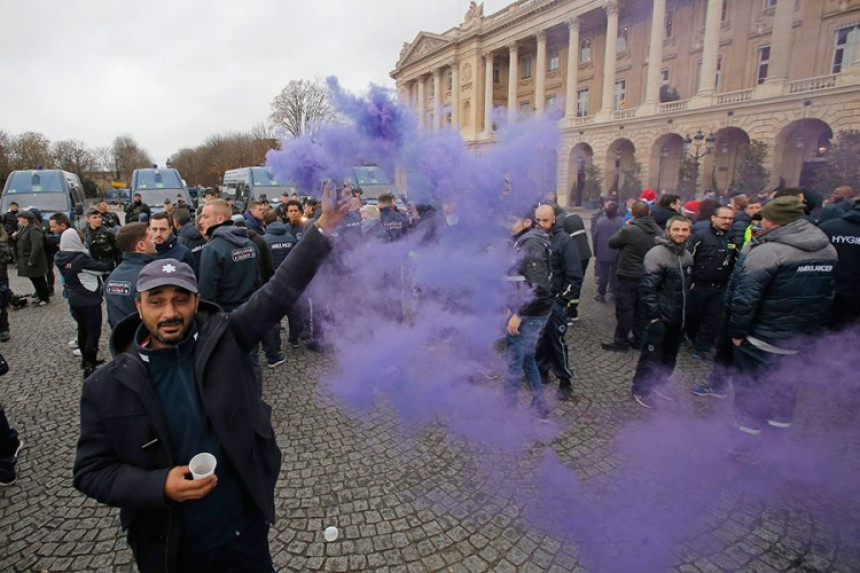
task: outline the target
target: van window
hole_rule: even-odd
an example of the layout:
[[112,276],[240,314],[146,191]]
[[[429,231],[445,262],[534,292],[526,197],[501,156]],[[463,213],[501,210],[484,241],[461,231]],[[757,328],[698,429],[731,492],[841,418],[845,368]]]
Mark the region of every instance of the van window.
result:
[[62,181],[62,173],[59,171],[16,171],[6,184],[6,193],[11,194],[48,192],[64,192]]
[[359,186],[374,185],[390,185],[391,181],[387,174],[380,168],[376,166],[363,166],[359,167],[354,167],[353,171],[355,175],[355,181]]
[[18,193],[11,193],[11,189],[3,195],[2,202],[0,202],[0,209],[4,213],[9,210],[9,205],[13,202],[17,202],[21,211],[30,207],[35,207],[44,212],[48,211],[57,212],[68,212],[69,208],[69,203],[68,196],[65,192],[51,191],[43,191],[35,193],[30,192]]
[[183,186],[175,171],[171,170],[162,171],[152,170],[139,170],[137,179],[135,186],[135,191],[146,189],[181,189]]
[[277,187],[281,185],[278,181],[267,168],[252,168],[253,187]]

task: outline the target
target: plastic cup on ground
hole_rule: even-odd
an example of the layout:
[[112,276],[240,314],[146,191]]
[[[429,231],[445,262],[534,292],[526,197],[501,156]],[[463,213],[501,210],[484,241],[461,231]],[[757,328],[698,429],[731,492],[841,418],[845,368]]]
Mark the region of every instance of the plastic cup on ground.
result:
[[338,538],[339,532],[336,526],[328,526],[324,531],[324,537],[327,542],[335,541]]
[[189,463],[189,469],[194,480],[202,479],[213,474],[217,465],[217,461],[214,455],[207,453],[199,453],[193,457]]

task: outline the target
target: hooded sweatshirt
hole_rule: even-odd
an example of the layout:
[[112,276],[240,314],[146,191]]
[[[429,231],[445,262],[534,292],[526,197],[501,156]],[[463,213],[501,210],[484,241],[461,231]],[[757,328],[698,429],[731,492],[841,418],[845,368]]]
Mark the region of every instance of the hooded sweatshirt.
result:
[[98,306],[102,303],[101,277],[111,271],[112,266],[108,263],[97,261],[89,256],[76,230],[68,228],[60,237],[60,250],[55,256],[54,261],[63,278],[65,295],[72,307]]
[[209,230],[210,241],[201,252],[198,286],[200,297],[220,305],[225,311],[230,312],[248,299],[260,283],[257,248],[248,237],[247,230],[227,222]]

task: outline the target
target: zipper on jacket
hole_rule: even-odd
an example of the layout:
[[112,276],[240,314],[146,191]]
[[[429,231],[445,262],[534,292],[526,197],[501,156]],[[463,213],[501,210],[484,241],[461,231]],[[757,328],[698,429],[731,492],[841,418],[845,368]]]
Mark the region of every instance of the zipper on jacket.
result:
[[683,253],[678,255],[679,270],[681,276],[682,298],[682,318],[681,327],[682,333],[685,329],[686,309],[686,291],[685,278],[683,266]]

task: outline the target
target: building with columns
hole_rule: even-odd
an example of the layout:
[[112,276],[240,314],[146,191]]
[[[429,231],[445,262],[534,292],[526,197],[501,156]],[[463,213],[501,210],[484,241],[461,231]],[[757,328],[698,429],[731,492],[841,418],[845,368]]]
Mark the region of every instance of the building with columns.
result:
[[548,160],[558,165],[550,185],[555,187],[562,205],[580,204],[590,165],[600,169],[604,190],[621,185],[636,169],[643,185],[663,190],[677,190],[682,174],[692,163],[698,191],[711,187],[725,191],[735,182],[737,163],[752,140],[764,142],[768,151],[764,166],[771,172],[771,184],[799,185],[810,181],[837,131],[860,128],[860,0],[520,0],[495,13],[483,15],[483,5],[472,2],[463,23],[443,33],[420,32],[411,43],[405,43],[392,75],[402,100],[415,108],[421,128],[436,131],[448,124],[457,128],[466,143],[475,148],[493,144],[499,124],[517,121],[532,114],[556,114],[563,137],[559,152]]

